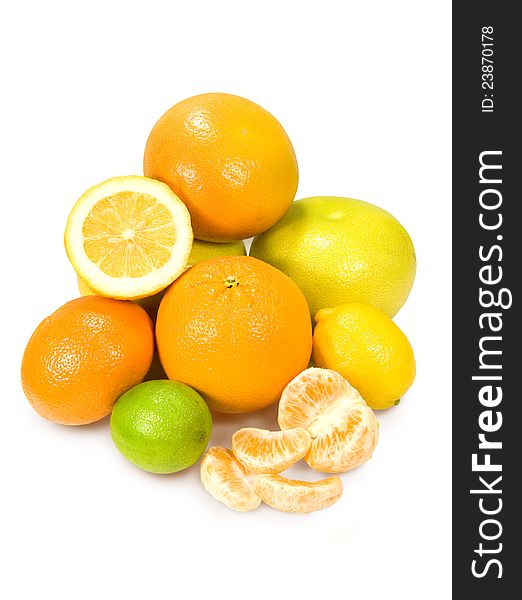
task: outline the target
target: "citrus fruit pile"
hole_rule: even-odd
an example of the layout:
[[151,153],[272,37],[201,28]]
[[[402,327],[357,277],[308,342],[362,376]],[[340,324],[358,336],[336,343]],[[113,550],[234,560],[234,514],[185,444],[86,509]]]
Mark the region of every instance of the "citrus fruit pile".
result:
[[[117,176],[88,189],[71,208],[65,228],[65,251],[76,273],[80,297],[65,304],[40,323],[29,340],[22,359],[22,389],[34,409],[45,419],[64,425],[87,425],[109,416],[113,444],[129,462],[151,473],[166,474],[189,468],[201,458],[200,477],[204,488],[215,498],[234,510],[245,512],[264,504],[285,512],[307,513],[325,508],[339,500],[344,486],[338,475],[307,481],[290,479],[281,474],[302,459],[315,471],[336,475],[357,468],[370,458],[378,442],[379,424],[373,411],[395,406],[413,383],[416,363],[409,341],[392,319],[408,297],[415,277],[415,252],[408,233],[390,213],[372,204],[344,197],[313,197],[295,201],[299,172],[294,149],[283,127],[270,113],[249,100],[229,94],[213,93],[192,97],[173,106],[156,122],[144,147],[143,175]],[[232,435],[230,448],[207,447],[212,435],[212,413],[251,413],[278,402],[278,429],[241,428]],[[244,240],[253,237],[249,255]]]

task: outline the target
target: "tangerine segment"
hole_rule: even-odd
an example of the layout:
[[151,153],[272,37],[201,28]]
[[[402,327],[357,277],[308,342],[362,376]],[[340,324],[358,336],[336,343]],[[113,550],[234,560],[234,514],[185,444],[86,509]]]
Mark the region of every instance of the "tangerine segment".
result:
[[313,439],[309,452],[305,459],[309,466],[319,471],[330,473],[340,473],[356,468],[368,460],[371,456],[376,446],[378,440],[379,424],[372,410],[366,404],[360,404],[353,407],[350,413],[342,417],[339,421],[329,426]]
[[253,478],[237,460],[229,449],[219,447],[211,447],[201,460],[200,475],[203,486],[214,498],[236,511],[245,512],[255,509],[260,505],[261,501],[255,490]]
[[287,385],[283,391],[279,405],[278,420],[281,429],[300,427],[307,429],[314,438],[331,423],[337,421],[351,411],[352,407],[364,401],[358,392],[340,374],[333,370],[318,368],[309,368],[298,375]]
[[188,210],[178,197],[164,184],[144,177],[129,176],[110,179],[88,190],[77,202],[69,215],[65,235],[65,242],[67,253],[77,273],[91,289],[101,295],[124,299],[134,299],[151,295],[166,287],[185,269],[191,248],[193,236]]
[[308,455],[304,458],[312,468],[322,471],[334,473],[348,471],[360,465],[370,458],[378,440],[378,422],[373,412],[367,405],[356,389],[352,387],[346,379],[333,370],[318,368],[309,368],[293,379],[283,391],[279,406],[278,422],[282,429],[297,427],[304,427],[313,437]]
[[301,513],[306,513],[324,509],[334,504],[341,496],[343,489],[342,480],[336,476],[313,482],[294,480],[290,480],[279,475],[268,474],[256,476],[255,484],[256,492],[264,502],[273,508],[286,512]]
[[301,428],[295,428],[282,431],[271,431],[255,428],[244,428],[235,432],[232,438],[232,449],[235,456],[250,472],[268,474],[279,473],[287,469],[306,455],[310,447],[311,437],[307,431]]

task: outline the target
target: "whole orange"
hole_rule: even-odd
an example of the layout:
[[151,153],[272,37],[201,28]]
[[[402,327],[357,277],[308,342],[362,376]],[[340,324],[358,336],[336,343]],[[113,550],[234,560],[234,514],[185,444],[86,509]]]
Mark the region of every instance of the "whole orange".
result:
[[311,323],[308,306],[302,293],[292,280],[274,267],[251,257],[238,256],[209,259],[189,269],[170,286],[161,302],[156,323],[156,339],[161,362],[169,378],[188,384],[202,394],[213,409],[224,413],[243,413],[261,409],[278,400],[285,385],[308,365],[311,352]]
[[35,330],[28,343],[23,356],[21,373],[24,392],[32,406],[42,417],[58,423],[70,425],[84,425],[101,419],[109,414],[118,397],[130,388],[142,381],[151,364],[154,346],[153,325],[144,309],[132,302],[115,300],[98,296],[86,296],[68,302],[43,321]]
[[227,241],[247,238],[267,230],[283,216],[294,198],[298,182],[298,167],[293,147],[283,127],[270,113],[251,101],[234,95],[222,93],[208,93],[189,98],[173,106],[159,120],[151,131],[144,153],[144,174],[167,184],[183,201],[190,211],[195,238],[210,241]]

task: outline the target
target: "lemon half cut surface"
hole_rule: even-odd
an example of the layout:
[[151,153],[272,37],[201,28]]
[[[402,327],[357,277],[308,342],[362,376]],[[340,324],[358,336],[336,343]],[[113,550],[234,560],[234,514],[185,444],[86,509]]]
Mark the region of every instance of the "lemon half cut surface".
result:
[[188,209],[166,184],[142,176],[125,176],[109,179],[87,190],[75,204],[69,216],[65,232],[65,244],[67,255],[77,273],[93,291],[101,295],[121,299],[138,299],[157,293],[172,283],[185,269],[192,245],[193,235]]

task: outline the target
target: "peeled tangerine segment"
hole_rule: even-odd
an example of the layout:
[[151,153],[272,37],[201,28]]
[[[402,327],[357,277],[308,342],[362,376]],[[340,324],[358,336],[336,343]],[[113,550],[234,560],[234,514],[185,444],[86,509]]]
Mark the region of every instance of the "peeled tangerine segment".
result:
[[356,390],[339,374],[333,370],[317,368],[309,368],[292,380],[283,391],[279,406],[278,423],[283,430],[298,427],[306,429],[311,435],[313,439],[305,460],[314,469],[330,473],[344,472],[355,468],[367,461],[371,456],[378,440],[379,425],[375,415]]
[[237,459],[251,472],[267,474],[279,473],[287,469],[306,455],[311,443],[311,436],[304,428],[294,428],[283,431],[271,431],[255,428],[243,428],[234,433],[232,440],[232,450]]
[[373,412],[368,406],[362,404],[352,408],[350,412],[339,421],[328,426],[313,439],[306,461],[310,467],[322,472],[333,473],[344,472],[358,467],[370,458],[376,446],[378,439],[378,423]]
[[209,449],[201,461],[200,474],[202,483],[206,490],[216,499],[232,509],[242,512],[246,512],[257,508],[261,502],[260,497],[256,494],[253,476],[248,474],[243,466],[239,463],[230,450],[220,447],[214,447]]
[[342,481],[336,476],[313,482],[287,479],[279,475],[268,474],[256,476],[255,484],[257,493],[266,504],[280,511],[298,513],[308,513],[326,508],[334,504],[341,496],[343,489]]

